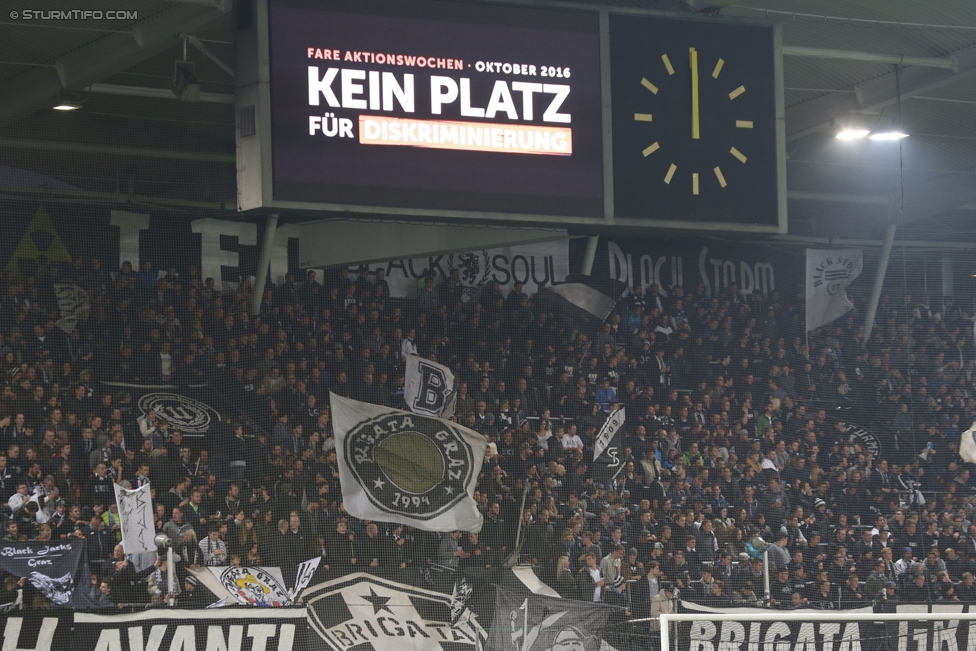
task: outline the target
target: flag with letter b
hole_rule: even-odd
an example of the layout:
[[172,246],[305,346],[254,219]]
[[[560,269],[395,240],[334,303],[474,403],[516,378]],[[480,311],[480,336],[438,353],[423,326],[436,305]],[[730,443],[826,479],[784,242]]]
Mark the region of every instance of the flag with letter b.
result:
[[406,361],[404,395],[407,408],[414,413],[443,418],[450,418],[454,415],[456,399],[455,377],[451,370],[447,367],[415,355],[408,355]]

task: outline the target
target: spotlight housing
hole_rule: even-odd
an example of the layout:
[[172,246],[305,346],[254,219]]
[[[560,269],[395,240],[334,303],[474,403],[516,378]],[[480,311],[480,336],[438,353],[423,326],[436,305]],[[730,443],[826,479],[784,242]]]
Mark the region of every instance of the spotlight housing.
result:
[[174,64],[174,72],[170,84],[170,88],[174,94],[180,101],[189,102],[198,102],[200,93],[201,85],[195,74],[195,67],[192,62],[184,61],[176,61]]
[[82,103],[80,95],[77,93],[65,92],[63,91],[59,93],[58,98],[52,108],[59,111],[70,111],[82,108]]

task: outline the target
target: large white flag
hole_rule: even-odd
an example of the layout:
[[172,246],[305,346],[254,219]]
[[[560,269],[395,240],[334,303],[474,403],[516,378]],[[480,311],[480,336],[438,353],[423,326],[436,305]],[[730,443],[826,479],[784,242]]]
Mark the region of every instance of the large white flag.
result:
[[479,532],[484,521],[472,496],[483,462],[488,440],[478,433],[450,421],[356,401],[331,394],[331,406],[339,465],[340,484],[345,510],[356,518],[403,523],[423,530],[447,532],[456,530]]
[[846,313],[853,308],[853,303],[847,298],[846,289],[854,279],[860,275],[863,265],[863,253],[861,249],[826,250],[814,249],[806,249],[806,330],[809,331],[833,321]]
[[455,376],[448,367],[415,355],[407,355],[405,362],[405,378],[404,395],[407,408],[414,413],[443,418],[450,418],[454,415],[456,401]]
[[150,488],[148,483],[138,489],[130,490],[125,489],[116,484],[114,488],[118,506],[123,548],[126,554],[139,554],[157,551],[154,541],[155,533],[155,528]]
[[961,435],[959,453],[963,460],[969,463],[976,463],[976,421],[972,426]]

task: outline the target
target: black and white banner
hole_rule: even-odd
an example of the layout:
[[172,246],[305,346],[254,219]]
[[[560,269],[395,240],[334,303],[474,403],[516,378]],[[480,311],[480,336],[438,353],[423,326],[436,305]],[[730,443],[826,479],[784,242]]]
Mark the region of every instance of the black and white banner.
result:
[[612,633],[609,625],[612,608],[595,603],[536,595],[524,596],[496,587],[495,613],[488,648],[494,651],[544,651],[557,650],[590,651],[615,651],[606,640]]
[[599,458],[608,447],[610,447],[613,440],[624,424],[626,415],[625,408],[622,408],[610,413],[597,435],[594,445],[594,459]]
[[473,613],[464,608],[452,626],[451,595],[417,588],[364,573],[356,573],[308,588],[303,599],[307,605],[310,625],[332,651],[343,651],[354,648],[360,651],[482,651],[487,634]]
[[615,303],[614,299],[598,290],[583,283],[565,283],[553,287],[547,290],[546,294],[553,302],[556,314],[561,321],[573,328],[584,331],[591,331],[599,327],[606,319],[614,307]]
[[92,606],[86,592],[90,582],[87,562],[85,558],[85,540],[67,539],[56,543],[42,542],[0,542],[0,569],[16,577],[24,577],[55,607],[87,608]]
[[[373,275],[378,268],[384,269],[392,297],[406,297],[415,295],[418,281],[427,269],[434,270],[438,285],[451,275],[451,271],[458,271],[465,301],[476,298],[484,286],[493,281],[498,281],[503,295],[507,296],[517,281],[523,284],[523,292],[531,296],[537,291],[541,282],[549,286],[565,281],[569,273],[569,246],[567,240],[432,256],[424,258],[396,260],[364,267]],[[356,279],[361,268],[350,268],[350,279]]]
[[[72,640],[71,634],[73,613],[69,610],[47,610],[27,611],[15,611],[11,614],[0,616],[0,637],[2,637],[2,649],[9,651],[48,651],[80,648],[77,640]],[[93,648],[92,644],[87,648]]]
[[[451,625],[451,596],[357,572],[307,589],[304,608],[195,610],[159,609],[128,614],[92,614],[68,610],[18,611],[0,616],[0,636],[5,651],[194,651],[302,651],[323,646],[332,651],[472,651],[550,651],[614,651],[610,608],[592,603],[516,593],[496,587],[495,616],[490,635],[470,610],[464,609],[456,624]],[[785,611],[740,607],[718,609],[682,601],[682,613],[701,613],[702,620],[678,623],[671,651],[901,651],[962,651],[976,647],[976,621],[959,619],[959,614],[976,612],[976,606],[959,603],[898,605],[894,611],[905,617],[896,622],[852,621],[847,614],[871,614],[871,607],[840,611],[801,609]],[[782,612],[782,621],[711,621],[710,614],[734,612],[745,615]],[[913,614],[944,613],[944,620],[920,621]],[[807,615],[836,614],[836,619],[819,621]]]
[[356,518],[407,524],[428,531],[480,531],[483,519],[472,496],[483,464],[487,441],[481,434],[450,421],[361,402],[330,394],[338,458],[341,491],[345,510]]
[[294,601],[298,600],[303,592],[310,582],[319,566],[322,559],[322,556],[316,556],[299,564],[296,575],[295,584],[292,591]]
[[290,605],[292,602],[279,567],[253,567],[211,566],[209,567],[192,568],[188,571],[194,576],[216,596],[224,599],[224,606],[236,603],[240,605],[277,608]]
[[622,427],[625,421],[625,408],[620,408],[610,414],[597,435],[594,450],[594,463],[595,471],[600,481],[612,481],[623,470],[624,462],[623,434]]
[[[709,617],[716,613],[738,613],[744,616],[775,613],[769,609],[746,607],[717,608],[681,601],[681,613],[701,613],[702,620],[677,623],[676,649],[683,651],[830,651],[868,651],[882,648],[891,651],[942,651],[944,642],[950,651],[967,648],[969,622],[911,622],[909,612],[928,612],[929,606],[899,605],[896,612],[906,613],[906,621],[885,623],[869,621],[852,621],[847,615],[873,613],[873,607],[838,610],[798,609],[782,611],[782,621],[769,622],[747,621],[712,621]],[[836,620],[813,620],[804,615],[836,613]],[[948,606],[945,612],[962,612],[964,605]]]
[[677,641],[680,646],[683,640],[688,640],[688,651],[714,651],[718,649],[737,650],[745,646],[750,649],[755,648],[784,649],[810,651],[863,651],[862,644],[867,642],[862,636],[862,630],[866,628],[864,622],[844,621],[839,613],[837,621],[804,621],[800,619],[792,619],[793,616],[802,617],[802,611],[789,611],[790,619],[778,622],[713,621],[707,620],[679,624]]
[[119,511],[122,542],[126,554],[138,554],[155,552],[156,548],[154,540],[155,530],[150,484],[148,483],[138,489],[130,490],[125,489],[118,485],[114,485],[115,496]]
[[[204,436],[212,426],[220,420],[220,415],[216,409],[200,399],[187,395],[191,391],[164,388],[157,390],[149,390],[139,398],[138,405],[143,416],[151,410],[169,422],[171,430],[180,430],[184,435],[195,436]],[[204,393],[199,390],[192,393]]]
[[847,295],[846,289],[861,273],[863,266],[863,251],[859,249],[827,250],[814,249],[806,249],[806,330],[809,331],[831,322],[844,315],[855,306]]
[[404,397],[408,409],[414,413],[448,419],[454,416],[456,401],[456,380],[454,374],[448,367],[415,355],[407,355],[405,362],[405,374]]
[[53,286],[59,309],[60,317],[56,324],[59,329],[68,334],[72,333],[80,321],[87,321],[91,308],[91,303],[87,292],[79,286],[73,283],[55,283]]
[[[895,612],[905,615],[903,619],[892,624],[892,628],[889,632],[889,640],[897,634],[897,646],[888,646],[894,651],[961,651],[976,648],[976,621],[954,620],[950,617],[955,613],[976,613],[976,604],[950,603],[930,604],[903,604],[896,606]],[[920,621],[912,619],[912,613],[946,613],[946,621]]]
[[137,416],[142,417],[152,411],[160,418],[166,420],[169,426],[169,431],[179,430],[186,436],[201,437],[207,434],[213,426],[220,422],[222,413],[228,411],[239,419],[242,411],[216,388],[208,385],[198,385],[182,387],[168,384],[156,385],[116,382],[102,382],[102,390],[118,395],[129,394],[138,408]]
[[[74,621],[74,632],[71,647],[55,647],[55,650],[69,648],[78,651],[291,651],[303,651],[310,648],[306,611],[299,608],[268,610],[179,610],[161,609],[121,615],[103,615],[76,613]],[[52,651],[37,647],[36,651]]]
[[785,249],[746,243],[730,244],[695,238],[631,240],[611,241],[607,243],[607,257],[598,254],[593,274],[602,276],[604,259],[609,279],[626,284],[628,293],[639,287],[648,288],[651,284],[658,285],[663,297],[669,297],[672,287],[679,286],[688,294],[699,288],[709,297],[718,295],[736,285],[741,294],[757,293],[765,296],[773,291],[787,291],[799,276],[800,267]]

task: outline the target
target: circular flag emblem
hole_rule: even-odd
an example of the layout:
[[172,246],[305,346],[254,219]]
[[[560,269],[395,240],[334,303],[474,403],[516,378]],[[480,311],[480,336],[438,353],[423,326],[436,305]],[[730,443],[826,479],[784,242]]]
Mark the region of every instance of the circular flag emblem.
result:
[[260,568],[252,567],[229,567],[221,573],[220,579],[225,588],[241,602],[254,606],[279,607],[291,603],[287,593],[282,583],[274,576]]
[[861,426],[845,421],[846,427],[846,434],[848,435],[850,444],[860,443],[864,450],[873,454],[875,459],[880,458],[882,451],[882,441],[875,433]]
[[220,420],[220,416],[213,408],[202,402],[175,393],[149,393],[140,398],[138,405],[143,414],[153,409],[160,416],[169,422],[171,429],[177,429],[188,435],[202,435],[207,433],[212,423]]
[[393,413],[360,423],[345,437],[345,456],[347,464],[373,505],[389,514],[427,520],[434,518],[449,510],[466,496],[468,486],[473,479],[474,463],[470,448],[459,429],[443,421],[414,414]]
[[833,296],[846,287],[855,276],[859,275],[859,260],[847,257],[840,257],[836,258],[825,258],[813,271],[814,288],[824,285],[828,295]]

